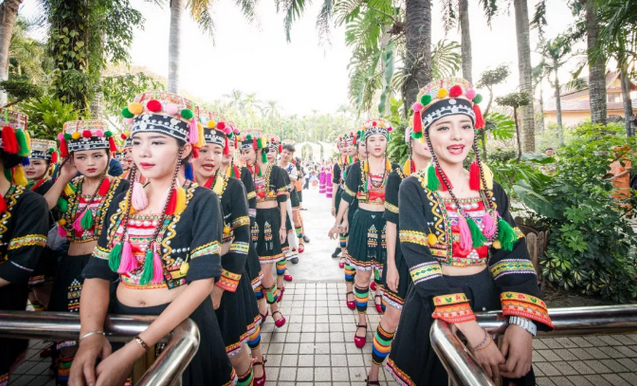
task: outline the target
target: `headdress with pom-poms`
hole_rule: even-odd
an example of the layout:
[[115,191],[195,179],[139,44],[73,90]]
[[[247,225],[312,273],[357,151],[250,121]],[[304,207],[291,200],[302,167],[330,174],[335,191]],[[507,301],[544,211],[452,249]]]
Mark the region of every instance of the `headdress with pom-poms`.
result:
[[[390,122],[383,118],[376,118],[367,120],[361,125],[361,129],[358,133],[358,137],[357,141],[364,141],[372,135],[381,134],[379,135],[384,135],[389,142],[389,137],[390,133],[393,129]],[[388,157],[385,157],[386,166],[386,170],[388,173],[391,169],[391,164]],[[367,161],[362,163],[362,168],[364,172],[369,172],[369,165]]]
[[[248,129],[242,130],[241,134],[237,138],[241,150],[253,148],[255,152],[266,147],[267,147],[267,141],[263,133],[260,129]],[[259,166],[257,161],[254,166],[246,165],[253,175],[263,176]],[[262,162],[267,164],[267,156],[265,152],[262,152]]]
[[[28,117],[24,114],[4,108],[0,108],[0,126],[3,130],[0,134],[0,149],[6,153],[16,156],[20,159],[20,162],[28,162],[28,158],[30,154],[31,141],[27,129]],[[24,186],[28,183],[21,164],[19,164],[14,167],[5,171],[8,180],[15,184]],[[0,197],[0,212],[3,212],[8,208],[4,198]]]
[[502,248],[510,251],[517,236],[511,226],[499,216],[493,205],[491,198],[491,193],[493,185],[493,176],[488,167],[480,162],[480,153],[474,136],[473,148],[476,158],[470,167],[469,186],[471,190],[485,191],[488,209],[480,221],[481,227],[466,213],[453,192],[451,184],[439,165],[434,151],[429,140],[428,129],[432,124],[443,117],[460,114],[469,117],[472,121],[476,130],[484,128],[485,124],[481,111],[478,105],[482,100],[482,96],[473,89],[471,83],[461,78],[447,78],[432,82],[421,89],[418,95],[418,101],[412,107],[414,114],[412,137],[426,142],[432,154],[432,162],[427,170],[425,179],[427,190],[448,190],[458,209],[458,226],[460,230],[460,248],[465,251],[484,245],[484,241],[492,241],[495,248]]
[[264,136],[266,139],[268,148],[277,152],[280,154],[282,153],[282,143],[279,136],[275,134],[265,134]]
[[[28,159],[31,160],[42,160],[46,161],[51,165],[58,163],[58,157],[56,149],[57,147],[56,141],[52,140],[40,139],[35,139],[35,138],[31,140],[31,153]],[[49,168],[49,173],[45,173],[44,177],[42,178],[31,186],[31,190],[35,190],[49,179],[50,175],[51,168]]]
[[106,149],[113,153],[117,151],[117,147],[114,140],[112,131],[109,130],[106,122],[102,120],[76,120],[65,122],[62,133],[58,134],[58,139],[60,143],[60,155],[65,158],[69,156],[72,152],[89,150]]
[[227,124],[225,119],[215,112],[209,111],[199,111],[198,116],[199,124],[202,128],[205,143],[218,145],[222,147],[224,152],[224,155],[229,156],[231,151],[230,141],[234,136],[234,132],[231,126]]

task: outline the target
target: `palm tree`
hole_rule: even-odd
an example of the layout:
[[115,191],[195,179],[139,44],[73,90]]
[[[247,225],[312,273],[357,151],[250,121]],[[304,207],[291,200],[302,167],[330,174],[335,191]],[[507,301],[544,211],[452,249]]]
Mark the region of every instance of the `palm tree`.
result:
[[598,19],[598,14],[594,0],[579,0],[581,5],[585,6],[585,21],[587,37],[587,44],[589,71],[591,123],[597,123],[606,124],[607,118],[606,83],[605,72],[605,59],[600,55],[595,55],[595,51],[598,47],[600,27]]
[[[516,28],[517,49],[518,53],[519,87],[521,92],[525,92],[530,96],[532,92],[532,74],[533,68],[531,62],[530,38],[528,8],[527,0],[514,0]],[[522,107],[523,125],[521,132],[522,151],[528,153],[533,153],[535,150],[535,144],[534,111],[533,104],[530,103]]]
[[273,121],[276,119],[280,118],[280,113],[278,105],[278,101],[274,100],[268,100],[265,105],[262,109],[262,111],[267,118],[271,121]]
[[405,35],[405,62],[403,90],[403,101],[406,107],[416,102],[418,91],[431,80],[431,7],[430,0],[406,0]]
[[[4,0],[0,6],[0,81],[8,79],[9,49],[14,26],[18,13],[19,8],[23,0]],[[7,96],[5,92],[0,92],[0,105],[6,104]]]
[[559,133],[559,140],[561,145],[563,141],[562,113],[561,108],[560,84],[558,76],[558,71],[566,61],[571,52],[571,46],[567,37],[561,35],[553,39],[546,42],[542,48],[542,54],[546,62],[546,68],[548,72],[554,72],[554,81],[553,85],[555,89],[556,106],[557,116],[557,121]]

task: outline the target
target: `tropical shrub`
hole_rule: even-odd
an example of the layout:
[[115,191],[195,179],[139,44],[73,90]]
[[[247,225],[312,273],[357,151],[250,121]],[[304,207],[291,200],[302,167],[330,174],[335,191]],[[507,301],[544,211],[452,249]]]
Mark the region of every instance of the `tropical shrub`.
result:
[[64,103],[58,99],[50,96],[46,96],[39,99],[21,103],[20,106],[20,111],[28,115],[29,119],[29,128],[34,138],[47,139],[55,140],[58,133],[62,130],[63,124],[67,121],[75,120],[79,119],[78,114],[71,103]]

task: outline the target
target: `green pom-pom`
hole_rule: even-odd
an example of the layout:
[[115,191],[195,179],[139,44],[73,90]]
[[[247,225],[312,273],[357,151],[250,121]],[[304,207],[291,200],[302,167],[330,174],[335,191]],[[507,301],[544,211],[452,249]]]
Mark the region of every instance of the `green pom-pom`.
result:
[[134,116],[134,114],[133,114],[129,111],[128,107],[124,107],[126,108],[123,108],[121,113],[124,118],[133,118]]
[[30,152],[25,134],[23,130],[15,130],[15,136],[18,143],[20,149],[17,155],[20,156],[25,157],[29,156]]
[[431,163],[427,171],[427,181],[426,188],[432,191],[437,191],[439,188],[439,181],[437,177],[435,168],[433,164],[434,163]]
[[252,136],[249,134],[246,136],[246,140],[252,140]]
[[107,131],[104,133],[105,137],[108,137],[106,138],[111,137],[112,137],[113,133],[111,131]]
[[52,153],[56,150],[53,148],[49,148],[48,147],[47,152]]
[[471,235],[472,236],[473,248],[477,248],[483,246],[486,240],[486,238],[481,231],[478,226],[472,218],[467,216],[466,218]]
[[499,218],[497,226],[498,226],[498,240],[500,241],[502,249],[508,251],[512,251],[514,242],[519,238],[511,226],[503,218]]
[[64,139],[68,141],[69,140],[73,137],[72,136],[70,133],[65,133],[64,135]]
[[265,152],[262,152],[262,161],[263,163],[267,163],[268,162],[267,155]]
[[411,137],[414,139],[418,139],[422,138],[423,134],[422,132],[413,132],[412,130],[411,135]]
[[57,202],[57,208],[58,208],[60,212],[65,213],[68,209],[68,202],[64,198],[60,197]]
[[477,94],[473,99],[473,102],[477,104],[482,103],[480,102],[484,99],[483,98],[481,94]]
[[93,219],[93,215],[91,211],[92,210],[86,209],[80,221],[80,226],[81,224],[82,229],[87,230],[92,228],[94,223]]
[[184,119],[188,120],[192,119],[194,115],[192,111],[189,109],[184,109],[182,110],[181,111],[181,117]]
[[142,275],[141,276],[139,282],[142,285],[147,285],[152,281],[153,277],[153,255],[152,248],[148,248],[146,252],[145,258]]
[[116,243],[111,250],[110,254],[109,255],[109,266],[112,271],[115,272],[118,270],[121,262],[122,247],[122,243]]
[[423,106],[424,106],[428,105],[431,101],[432,99],[431,95],[427,94],[425,94],[421,97],[420,101]]

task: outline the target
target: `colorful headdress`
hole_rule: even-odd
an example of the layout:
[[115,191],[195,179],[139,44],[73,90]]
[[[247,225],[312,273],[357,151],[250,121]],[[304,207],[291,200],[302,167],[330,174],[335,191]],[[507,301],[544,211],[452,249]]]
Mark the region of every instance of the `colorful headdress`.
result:
[[263,136],[268,140],[267,144],[268,148],[276,151],[280,154],[282,151],[282,143],[279,136],[278,136],[274,134],[267,134]]
[[60,142],[60,153],[62,157],[68,157],[70,153],[89,150],[106,149],[116,153],[117,148],[112,136],[112,132],[108,130],[106,122],[101,120],[77,120],[65,122],[62,133],[58,134],[58,138]]
[[236,131],[224,118],[213,112],[209,111],[200,111],[198,117],[199,123],[203,128],[205,143],[216,144],[222,147],[226,156],[230,155],[230,141],[238,132],[238,128]]
[[379,118],[375,119],[370,119],[366,121],[361,127],[358,133],[358,141],[364,141],[368,137],[372,135],[379,134],[383,135],[389,138],[389,134],[393,129],[389,121],[383,118]]
[[57,154],[56,149],[57,145],[55,141],[51,140],[39,139],[31,139],[31,155],[28,157],[31,159],[39,159],[48,161],[53,163],[57,163]]
[[132,141],[131,134],[130,130],[124,130],[120,135],[121,139],[125,141],[124,142],[123,148],[127,148],[132,147]]
[[478,105],[482,100],[482,96],[473,89],[471,83],[461,78],[445,78],[429,83],[418,92],[418,101],[413,104],[412,108],[414,112],[413,123],[413,131],[412,136],[417,139],[423,137],[423,130],[427,130],[434,122],[448,115],[462,114],[471,118],[476,129],[482,129],[485,124],[481,111]]
[[349,134],[345,134],[337,138],[336,143],[337,148],[340,149],[347,146],[349,138],[348,139]]
[[247,129],[243,131],[237,138],[241,150],[246,149],[253,148],[256,152],[256,150],[265,148],[267,146],[267,142],[263,137],[263,132],[258,129]]
[[28,157],[30,153],[30,139],[27,130],[27,125],[28,119],[27,115],[18,112],[0,108],[0,126],[2,130],[0,138],[0,149],[7,153],[16,155],[20,157]]
[[134,137],[137,132],[155,132],[170,136],[178,140],[191,143],[196,148],[200,148],[203,144],[203,134],[197,124],[196,119],[196,112],[197,108],[193,102],[179,95],[166,92],[147,92],[136,97],[132,103],[122,110],[122,115],[131,126],[130,137]]

